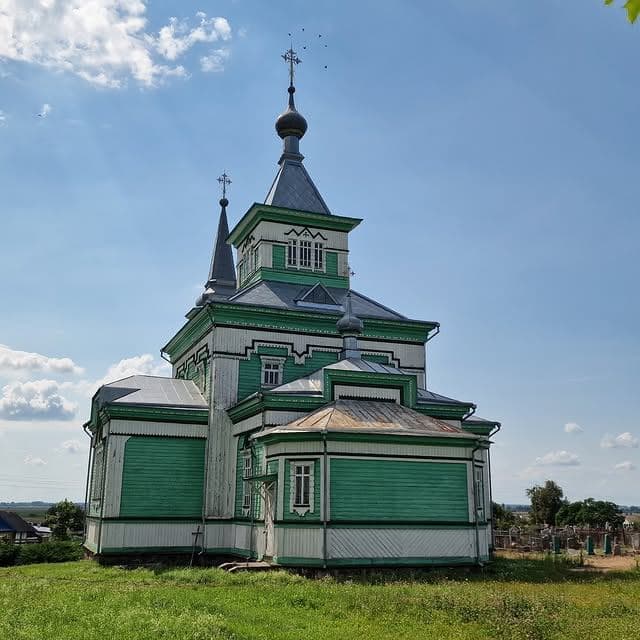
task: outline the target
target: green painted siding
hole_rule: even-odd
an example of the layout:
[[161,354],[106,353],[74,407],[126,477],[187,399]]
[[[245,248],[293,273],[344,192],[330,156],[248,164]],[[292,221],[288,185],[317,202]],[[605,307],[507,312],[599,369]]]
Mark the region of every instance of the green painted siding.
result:
[[331,520],[411,521],[416,520],[469,521],[468,507],[467,468],[465,464],[455,463],[390,460],[371,460],[336,458],[330,462],[330,500]]
[[320,281],[327,287],[349,288],[349,278],[343,276],[333,275],[320,271],[308,271],[293,269],[286,269],[284,270],[262,267],[252,273],[246,280],[241,283],[241,286],[247,286],[261,280],[265,280],[283,282],[305,285],[313,285]]
[[285,269],[285,247],[281,245],[272,245],[272,267],[275,269]]
[[[284,504],[283,515],[285,521],[319,521],[321,517],[320,490],[321,488],[321,460],[318,458],[309,458],[304,460],[312,461],[314,465],[313,473],[314,481],[313,493],[314,497],[313,511],[310,511],[301,516],[294,512],[290,511],[290,498],[293,488],[291,485],[291,469],[292,461],[285,460],[284,478],[279,480],[284,482],[284,494],[283,498]],[[297,463],[303,461],[293,461]]]
[[361,359],[368,361],[386,365],[391,366],[395,366],[389,362],[389,355],[369,354],[363,354]]
[[202,509],[202,499],[204,472],[204,459],[205,441],[200,439],[133,436],[126,442],[122,482],[122,492],[120,510],[120,516],[127,517],[144,516],[200,517]]
[[[241,360],[239,364],[238,397],[239,401],[261,389],[261,364],[260,355],[271,355],[281,357],[287,356],[287,348],[259,347],[257,354],[253,353],[248,360]],[[309,374],[321,368],[337,361],[339,355],[335,352],[323,352],[315,351],[312,356],[306,358],[304,364],[296,365],[292,356],[287,357],[283,369],[283,383],[287,383]]]
[[326,274],[330,276],[338,276],[338,257],[336,252],[327,251],[325,256],[326,266]]

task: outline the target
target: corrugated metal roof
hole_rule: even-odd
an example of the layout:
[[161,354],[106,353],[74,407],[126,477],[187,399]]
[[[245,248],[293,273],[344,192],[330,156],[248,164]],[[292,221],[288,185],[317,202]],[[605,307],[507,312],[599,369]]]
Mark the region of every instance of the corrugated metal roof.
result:
[[[241,291],[229,300],[234,303],[293,310],[310,311],[318,313],[336,314],[336,309],[329,308],[323,309],[318,305],[311,308],[297,304],[314,285],[305,288],[297,284],[284,283],[269,281],[261,281]],[[401,319],[406,320],[405,316],[351,289],[352,305],[354,313],[361,318],[376,318],[394,320]],[[348,290],[342,288],[326,287],[326,289],[339,305],[343,305]]]
[[293,393],[322,394],[324,387],[324,377],[323,372],[328,369],[331,370],[355,371],[379,374],[398,375],[416,375],[394,367],[364,360],[354,359],[344,359],[337,362],[330,364],[307,376],[282,385],[270,390],[270,393],[278,393],[289,394]]
[[325,430],[330,431],[409,435],[418,436],[473,437],[469,433],[442,420],[425,415],[393,402],[385,402],[350,400],[338,400],[286,425],[271,428],[259,433],[256,437],[268,434],[300,432],[316,432]]
[[175,407],[180,408],[208,408],[207,403],[194,381],[151,376],[135,375],[105,385],[99,390],[97,398],[99,403],[151,405]]

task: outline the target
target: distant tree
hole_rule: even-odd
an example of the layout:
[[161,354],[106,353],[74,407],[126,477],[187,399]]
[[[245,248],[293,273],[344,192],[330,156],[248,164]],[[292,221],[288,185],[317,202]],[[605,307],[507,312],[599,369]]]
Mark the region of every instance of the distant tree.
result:
[[608,524],[613,528],[617,528],[621,527],[624,520],[624,515],[615,503],[607,501],[597,501],[592,498],[588,498],[585,500],[566,504],[562,506],[557,515],[557,523],[560,525],[586,525],[601,528]]
[[[626,10],[629,22],[634,23],[640,13],[640,0],[627,0],[623,6]],[[614,0],[604,0],[606,5],[612,5],[614,2]]]
[[44,524],[52,528],[52,536],[59,540],[64,540],[69,538],[71,532],[82,530],[84,521],[84,511],[72,502],[66,499],[50,507],[47,511],[47,515]]
[[516,517],[513,511],[505,507],[505,505],[492,502],[492,517],[494,529],[507,529],[516,524]]
[[564,495],[562,488],[551,480],[546,480],[543,486],[534,486],[526,490],[526,492],[531,501],[531,506],[530,519],[533,524],[543,524],[554,525],[556,520],[556,515],[565,502],[563,499]]

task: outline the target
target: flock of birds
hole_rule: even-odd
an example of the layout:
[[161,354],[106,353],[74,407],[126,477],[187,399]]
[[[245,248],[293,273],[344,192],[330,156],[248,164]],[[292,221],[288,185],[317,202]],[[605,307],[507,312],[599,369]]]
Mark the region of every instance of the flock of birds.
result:
[[[313,46],[309,43],[302,45],[302,50],[306,51],[308,50],[315,49],[315,44]],[[319,41],[318,45],[322,44],[321,50],[329,47],[325,42],[320,43]],[[293,40],[293,32],[289,32],[288,35],[291,40]],[[305,37],[307,35],[303,26],[301,29],[301,33],[305,33]],[[323,38],[322,34],[317,34],[317,37],[319,40]],[[322,66],[326,69],[329,67],[326,63]]]

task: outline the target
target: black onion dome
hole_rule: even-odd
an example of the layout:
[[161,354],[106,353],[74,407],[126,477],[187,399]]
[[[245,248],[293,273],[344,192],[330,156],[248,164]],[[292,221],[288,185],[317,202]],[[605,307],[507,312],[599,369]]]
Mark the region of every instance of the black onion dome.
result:
[[279,116],[276,121],[275,127],[278,135],[283,139],[288,136],[293,136],[299,139],[303,137],[307,129],[307,123],[305,118],[296,110],[292,95],[295,91],[295,87],[291,86],[288,88],[289,94],[289,105],[286,111]]

